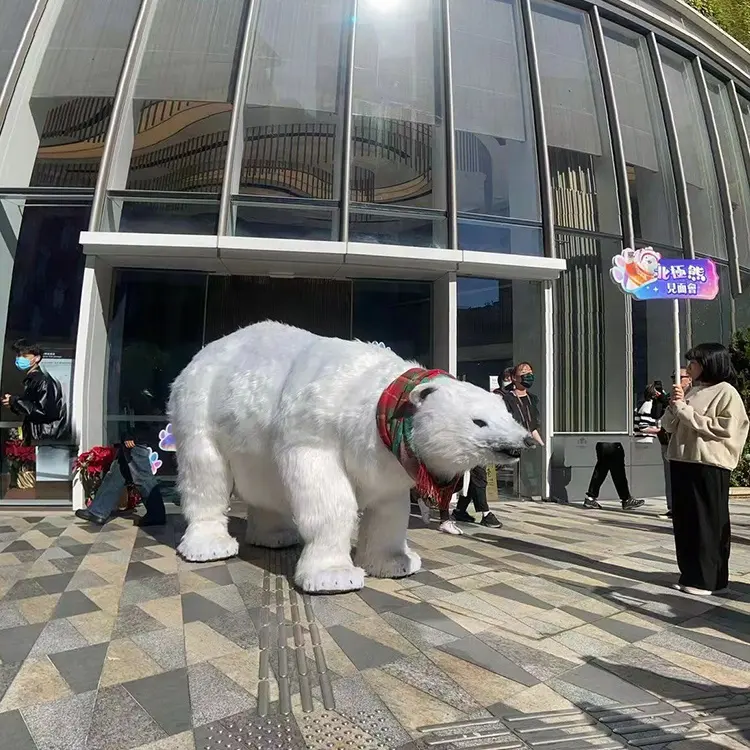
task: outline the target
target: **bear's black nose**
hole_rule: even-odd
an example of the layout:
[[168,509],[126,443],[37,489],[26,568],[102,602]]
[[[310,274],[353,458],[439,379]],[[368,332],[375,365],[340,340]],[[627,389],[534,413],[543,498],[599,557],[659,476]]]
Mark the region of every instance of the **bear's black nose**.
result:
[[527,448],[531,448],[536,446],[537,444],[536,440],[531,436],[530,435],[524,438],[524,444]]

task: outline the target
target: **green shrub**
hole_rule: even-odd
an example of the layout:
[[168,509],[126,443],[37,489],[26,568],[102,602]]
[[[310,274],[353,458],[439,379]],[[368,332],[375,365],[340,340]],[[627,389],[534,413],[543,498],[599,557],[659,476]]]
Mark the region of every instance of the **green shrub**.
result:
[[746,47],[750,48],[750,2],[746,0],[686,0],[687,4],[693,7],[712,21]]
[[[735,331],[730,346],[730,352],[733,364],[738,378],[737,387],[743,399],[746,411],[750,412],[750,327]],[[750,487],[750,441],[745,447],[739,464],[732,474],[731,479],[731,487]]]

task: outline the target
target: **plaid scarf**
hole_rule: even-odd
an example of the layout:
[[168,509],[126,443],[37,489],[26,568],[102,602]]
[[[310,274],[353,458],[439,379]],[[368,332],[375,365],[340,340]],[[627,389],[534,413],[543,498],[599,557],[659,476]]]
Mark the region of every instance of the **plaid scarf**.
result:
[[398,460],[409,476],[414,479],[417,493],[422,497],[431,501],[445,511],[462,477],[458,476],[441,485],[430,473],[413,448],[413,420],[415,408],[408,398],[417,385],[442,377],[452,377],[449,373],[439,370],[428,370],[421,368],[412,368],[401,375],[384,390],[377,404],[376,421],[378,432],[384,444]]

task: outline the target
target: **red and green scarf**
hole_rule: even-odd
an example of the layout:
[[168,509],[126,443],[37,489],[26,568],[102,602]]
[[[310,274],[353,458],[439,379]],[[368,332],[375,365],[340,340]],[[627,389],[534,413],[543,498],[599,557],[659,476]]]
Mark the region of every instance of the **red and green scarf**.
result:
[[413,418],[416,410],[409,398],[415,387],[423,383],[440,378],[453,378],[450,374],[441,370],[428,370],[416,367],[404,372],[384,390],[377,404],[376,421],[378,432],[384,444],[398,460],[409,476],[415,480],[416,490],[421,497],[430,501],[445,511],[462,477],[458,476],[444,484],[440,484],[419,458],[413,447]]

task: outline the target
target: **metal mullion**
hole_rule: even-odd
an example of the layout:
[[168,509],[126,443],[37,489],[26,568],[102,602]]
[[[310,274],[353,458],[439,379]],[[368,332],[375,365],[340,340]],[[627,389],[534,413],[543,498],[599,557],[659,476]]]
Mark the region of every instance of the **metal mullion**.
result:
[[[635,241],[632,211],[623,141],[617,111],[617,105],[601,20],[597,6],[593,6],[590,12],[594,41],[604,93],[618,193],[622,228],[626,247],[635,248]],[[632,309],[633,302],[630,294],[626,295],[625,314],[626,382],[630,384],[626,391],[626,423],[630,433],[634,427],[634,397],[633,393],[634,373],[633,355],[634,351]]]
[[733,295],[738,296],[741,291],[741,287],[736,232],[733,215],[726,168],[715,118],[709,96],[706,78],[700,58],[696,56],[691,63],[695,72],[699,95],[707,127],[713,160],[716,172],[723,218],[730,276],[730,287]]
[[355,61],[356,21],[358,14],[358,0],[351,0],[351,28],[347,38],[346,55],[346,67],[344,75],[344,92],[343,123],[341,139],[342,143],[341,154],[342,163],[341,178],[341,210],[339,234],[339,241],[348,242],[349,232],[351,177],[352,167],[351,163],[352,155],[352,146],[353,123],[352,119],[353,107],[353,90]]
[[444,100],[446,135],[446,140],[447,196],[448,226],[448,247],[452,249],[458,249],[458,220],[457,185],[456,176],[457,172],[453,82],[452,43],[450,20],[450,0],[442,0],[441,5],[442,12],[443,40],[442,48],[444,71]]
[[[750,134],[747,130],[741,108],[738,91],[734,80],[730,80],[728,86],[729,95],[733,114],[739,137],[742,156],[747,176],[750,177]],[[740,273],[740,293],[742,290],[742,279]]]
[[15,89],[37,29],[49,0],[38,0],[27,22],[11,63],[0,93],[0,129],[4,126],[5,121]]
[[90,231],[98,231],[102,221],[113,164],[119,141],[119,135],[127,120],[124,115],[133,97],[138,67],[144,53],[147,38],[156,8],[157,0],[142,0],[127,50],[118,82],[104,144],[92,205],[89,226]]
[[674,116],[669,98],[665,75],[663,70],[661,56],[656,36],[652,31],[647,37],[648,46],[651,59],[665,123],[676,191],[678,210],[681,227],[682,244],[687,257],[694,258],[695,252],[690,209],[687,193],[685,175]]
[[[232,195],[239,190],[241,176],[244,144],[243,131],[244,110],[247,97],[247,88],[250,70],[252,49],[254,44],[256,27],[255,18],[260,0],[247,0],[245,24],[232,101],[233,105],[228,137],[220,202],[217,234],[221,237],[230,234],[230,228],[232,205]],[[239,164],[237,164],[237,155],[239,151]]]
[[556,257],[555,232],[555,219],[551,172],[542,97],[538,57],[532,19],[531,0],[520,0],[522,24],[529,67],[529,77],[537,154],[541,204],[543,246],[547,257]]

